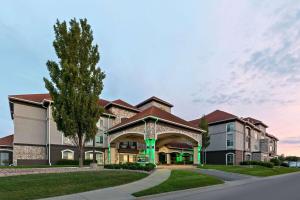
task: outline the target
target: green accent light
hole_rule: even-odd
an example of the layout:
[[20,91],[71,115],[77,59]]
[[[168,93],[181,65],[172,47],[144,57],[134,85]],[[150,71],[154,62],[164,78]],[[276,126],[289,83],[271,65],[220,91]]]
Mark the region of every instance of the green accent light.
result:
[[156,140],[154,139],[145,139],[146,147],[146,151],[145,153],[148,157],[148,162],[155,164],[155,144]]
[[111,153],[110,144],[108,144],[108,161],[110,165],[111,163]]
[[198,145],[198,153],[197,151],[198,155],[198,164],[201,164],[201,153],[202,145]]

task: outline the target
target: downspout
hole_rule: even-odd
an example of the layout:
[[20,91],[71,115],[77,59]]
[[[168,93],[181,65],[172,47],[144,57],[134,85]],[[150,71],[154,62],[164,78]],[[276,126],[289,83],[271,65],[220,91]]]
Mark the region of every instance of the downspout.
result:
[[[50,167],[51,165],[51,146],[50,148],[51,142],[51,138],[50,123],[50,111],[51,107],[50,106],[50,102],[48,107],[47,107],[43,105],[41,106],[44,107],[46,110],[47,108],[47,115],[46,119],[47,123],[47,127],[48,143],[48,163]],[[47,149],[47,145],[46,143],[46,147]]]
[[[105,134],[107,137],[107,142],[108,144],[107,143],[108,151],[108,162],[110,165],[110,144],[108,142],[109,142],[108,139],[108,135],[106,133],[107,133],[106,130],[108,130],[110,127],[110,116],[112,115],[108,115],[107,128],[105,131]],[[105,152],[104,154],[104,166],[105,164]]]

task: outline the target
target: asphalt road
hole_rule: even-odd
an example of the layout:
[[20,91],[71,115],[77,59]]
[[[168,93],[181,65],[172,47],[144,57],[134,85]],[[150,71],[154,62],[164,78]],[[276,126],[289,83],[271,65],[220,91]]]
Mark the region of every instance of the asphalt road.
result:
[[257,179],[248,179],[236,181],[228,182],[224,185],[215,186],[206,188],[190,190],[183,191],[179,192],[175,192],[163,195],[159,195],[155,197],[146,199],[165,200],[206,200],[267,200],[271,199],[274,200],[283,200],[281,199],[290,200],[300,200],[300,173],[293,173],[290,174],[272,177]]

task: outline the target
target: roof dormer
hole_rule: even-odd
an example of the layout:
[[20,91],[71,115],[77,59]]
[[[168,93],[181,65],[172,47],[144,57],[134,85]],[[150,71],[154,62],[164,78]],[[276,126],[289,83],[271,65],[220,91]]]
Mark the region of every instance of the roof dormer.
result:
[[152,97],[151,97],[142,102],[135,106],[139,109],[142,110],[144,110],[152,106],[158,107],[159,108],[170,113],[171,113],[171,109],[173,106],[173,105],[165,101],[154,96]]

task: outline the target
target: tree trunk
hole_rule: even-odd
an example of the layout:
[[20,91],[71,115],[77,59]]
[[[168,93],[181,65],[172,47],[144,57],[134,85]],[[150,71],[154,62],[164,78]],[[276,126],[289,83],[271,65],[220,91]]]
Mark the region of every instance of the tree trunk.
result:
[[93,143],[93,163],[98,163],[96,162],[96,158],[95,145],[95,137],[97,136],[94,136]]
[[79,140],[79,166],[80,168],[83,167],[83,146],[82,137],[80,137]]

